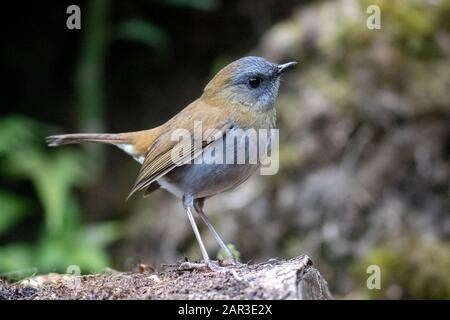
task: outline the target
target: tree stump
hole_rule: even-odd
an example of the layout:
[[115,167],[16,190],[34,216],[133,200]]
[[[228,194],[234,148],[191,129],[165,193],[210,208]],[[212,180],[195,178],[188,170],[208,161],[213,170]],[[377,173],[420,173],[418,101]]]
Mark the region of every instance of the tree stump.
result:
[[0,299],[34,299],[38,300],[47,299],[276,299],[298,299],[303,300],[332,298],[325,281],[308,256],[303,255],[289,260],[271,259],[267,262],[256,264],[244,264],[229,268],[236,272],[219,273],[204,269],[180,270],[180,264],[168,266],[162,266],[160,270],[155,270],[150,267],[141,265],[138,272],[121,272],[110,270],[100,274],[78,276],[51,274],[33,277],[14,284],[0,283]]

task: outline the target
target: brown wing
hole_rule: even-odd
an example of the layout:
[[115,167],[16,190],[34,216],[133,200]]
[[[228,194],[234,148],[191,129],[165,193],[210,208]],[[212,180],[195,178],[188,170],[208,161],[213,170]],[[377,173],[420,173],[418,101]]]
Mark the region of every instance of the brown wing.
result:
[[[212,107],[199,100],[197,100],[165,124],[161,131],[161,135],[150,145],[135,183],[128,197],[136,192],[147,188],[155,181],[177,167],[190,162],[197,157],[214,141],[221,138],[225,133],[232,126],[226,113],[218,108]],[[190,134],[184,135],[181,141],[174,139],[179,133]],[[183,132],[175,131],[179,129],[185,130]],[[201,133],[198,137],[193,133]]]

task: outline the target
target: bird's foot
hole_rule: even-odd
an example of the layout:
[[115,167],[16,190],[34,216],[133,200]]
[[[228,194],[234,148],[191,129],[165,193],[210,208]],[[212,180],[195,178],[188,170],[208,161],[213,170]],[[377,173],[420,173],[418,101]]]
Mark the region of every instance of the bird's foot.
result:
[[227,268],[223,266],[221,266],[219,262],[211,260],[205,260],[207,261],[199,262],[194,262],[186,261],[182,263],[181,262],[180,269],[184,270],[197,269],[202,269],[200,270],[208,269],[212,271],[219,272],[226,272]]
[[[201,270],[208,269],[214,272],[225,273],[231,273],[236,280],[240,281],[243,279],[237,274],[236,270],[235,270],[224,265],[220,265],[222,264],[217,261],[211,260],[205,260],[207,261],[199,262],[200,263],[186,261],[182,263],[179,267],[180,270],[195,270],[193,269]],[[231,264],[231,263],[228,265],[236,266],[236,264]]]

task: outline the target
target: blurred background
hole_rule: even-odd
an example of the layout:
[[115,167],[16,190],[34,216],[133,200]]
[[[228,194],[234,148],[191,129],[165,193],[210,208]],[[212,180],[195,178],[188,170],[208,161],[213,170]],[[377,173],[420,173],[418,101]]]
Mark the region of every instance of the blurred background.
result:
[[[255,176],[236,190],[214,198],[206,203],[206,211],[225,240],[233,244],[244,262],[309,255],[329,283],[330,289],[337,298],[450,298],[450,0],[379,1],[375,0],[308,1],[248,0],[97,0],[89,1],[38,1],[4,8],[1,60],[3,77],[0,125],[0,276],[11,282],[37,273],[64,272],[69,265],[79,265],[83,273],[100,272],[109,267],[120,270],[135,270],[138,262],[157,266],[187,257],[200,258],[199,249],[179,201],[161,190],[144,199],[138,195],[125,202],[140,165],[114,147],[89,145],[46,148],[44,138],[48,134],[95,131],[120,132],[151,128],[165,121],[201,94],[203,86],[222,66],[245,55],[259,55],[275,62],[301,61],[297,68],[285,75],[277,105],[280,131],[280,172],[274,176]],[[66,29],[68,5],[77,3],[81,9],[81,30]],[[368,5],[375,4],[381,8],[381,30],[370,30],[366,25]],[[367,266],[378,265],[382,273],[380,290],[367,290]],[[212,256],[217,255],[217,246],[203,225],[201,230]]]

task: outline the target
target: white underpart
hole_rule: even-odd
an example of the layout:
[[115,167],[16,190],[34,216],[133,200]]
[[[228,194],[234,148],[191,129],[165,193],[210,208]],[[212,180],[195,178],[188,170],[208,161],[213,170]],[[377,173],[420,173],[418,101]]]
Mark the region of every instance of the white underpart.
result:
[[144,160],[144,156],[137,154],[132,144],[115,144],[116,146],[131,156],[138,162],[142,164]]
[[182,198],[184,193],[183,192],[177,185],[169,182],[163,177],[162,177],[157,180],[157,181],[161,187],[174,195],[180,198]]
[[[182,198],[183,194],[183,191],[176,185],[167,181],[164,177],[160,177],[157,181],[161,187],[176,196],[180,198]],[[115,144],[116,146],[131,156],[137,161],[142,164],[144,160],[144,156],[137,154],[132,144]]]

